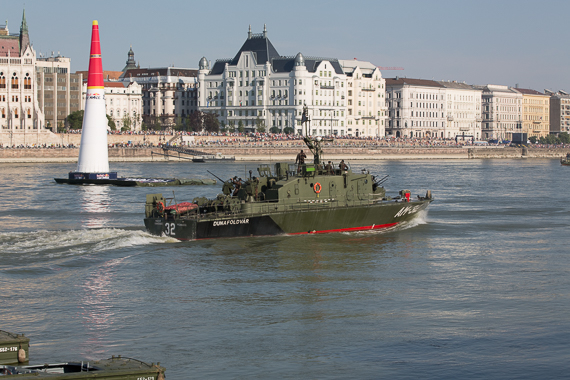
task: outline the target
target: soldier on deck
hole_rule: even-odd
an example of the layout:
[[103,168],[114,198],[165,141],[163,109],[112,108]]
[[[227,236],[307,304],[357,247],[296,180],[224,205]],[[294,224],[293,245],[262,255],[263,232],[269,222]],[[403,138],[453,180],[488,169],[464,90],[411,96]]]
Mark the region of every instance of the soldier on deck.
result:
[[237,196],[238,193],[242,185],[242,181],[240,177],[239,180],[237,176],[236,175],[233,179],[233,183],[235,188],[233,193],[232,196]]
[[334,171],[333,169],[332,162],[330,161],[328,161],[327,165],[325,167],[326,173],[329,175],[334,175]]
[[224,182],[222,189],[223,194],[227,196],[231,195],[232,193],[233,187],[233,183],[231,177],[228,181]]
[[345,160],[341,160],[340,164],[339,165],[340,170],[342,171],[346,171],[348,170],[348,166],[347,165],[344,161]]
[[301,169],[301,167],[305,162],[305,160],[306,156],[302,149],[296,157],[296,159],[295,163],[298,164],[298,171],[302,170]]

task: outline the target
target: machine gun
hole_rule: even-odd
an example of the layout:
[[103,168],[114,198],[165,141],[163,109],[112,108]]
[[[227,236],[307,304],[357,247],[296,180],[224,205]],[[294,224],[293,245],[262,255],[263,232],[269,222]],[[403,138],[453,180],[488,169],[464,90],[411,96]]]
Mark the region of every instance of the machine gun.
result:
[[223,180],[219,177],[214,174],[208,170],[206,170],[206,171],[217,179],[223,184],[225,181]]
[[390,175],[387,175],[385,176],[379,180],[374,183],[377,186],[379,186],[385,182],[389,176]]

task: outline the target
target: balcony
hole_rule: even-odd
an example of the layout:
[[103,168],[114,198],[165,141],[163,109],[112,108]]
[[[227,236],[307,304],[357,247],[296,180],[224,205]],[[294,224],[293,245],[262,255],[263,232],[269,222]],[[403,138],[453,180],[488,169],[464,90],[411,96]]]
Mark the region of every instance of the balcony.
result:
[[320,85],[320,89],[330,89],[334,90],[335,86],[334,88],[334,85],[330,85],[322,84]]
[[369,91],[373,92],[376,91],[376,88],[362,88],[362,91]]

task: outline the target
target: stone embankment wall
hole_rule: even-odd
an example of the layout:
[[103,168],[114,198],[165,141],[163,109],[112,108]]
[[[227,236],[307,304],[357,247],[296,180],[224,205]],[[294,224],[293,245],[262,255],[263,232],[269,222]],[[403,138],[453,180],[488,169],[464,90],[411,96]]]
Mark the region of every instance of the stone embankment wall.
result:
[[[517,158],[557,158],[565,156],[569,150],[561,148],[439,148],[380,148],[374,149],[351,147],[327,148],[324,159],[336,161],[341,159],[352,160],[421,159],[470,159]],[[66,149],[56,148],[47,149],[43,148],[0,149],[0,162],[77,162],[79,148],[70,148]],[[290,161],[294,159],[300,148],[277,147],[273,148],[259,147],[219,147],[207,148],[197,148],[208,154],[233,155],[239,160],[275,161],[279,160]],[[163,153],[161,148],[109,148],[109,160],[113,162],[128,161],[187,161],[174,152],[172,156],[168,158],[151,153]],[[307,152],[308,160],[311,152]]]

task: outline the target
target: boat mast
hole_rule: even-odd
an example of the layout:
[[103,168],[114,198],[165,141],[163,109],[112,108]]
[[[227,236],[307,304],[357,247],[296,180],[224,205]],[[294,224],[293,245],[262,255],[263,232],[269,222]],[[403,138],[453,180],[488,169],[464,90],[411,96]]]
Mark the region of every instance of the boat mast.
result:
[[308,114],[308,107],[305,105],[303,108],[301,123],[305,125],[305,132],[304,141],[307,146],[314,156],[314,164],[316,165],[321,163],[321,158],[322,150],[320,144],[321,138],[320,136],[314,139],[309,136],[308,131],[309,133],[310,120]]

